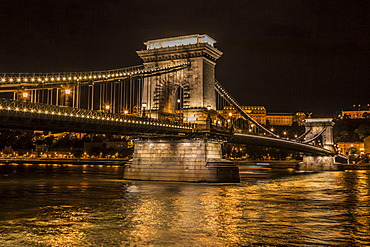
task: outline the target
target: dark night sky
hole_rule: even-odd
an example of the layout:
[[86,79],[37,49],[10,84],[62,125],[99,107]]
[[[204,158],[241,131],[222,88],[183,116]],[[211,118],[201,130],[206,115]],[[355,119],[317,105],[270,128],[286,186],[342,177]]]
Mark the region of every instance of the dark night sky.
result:
[[199,33],[207,33],[218,41],[216,47],[225,53],[219,61],[216,70],[216,78],[244,105],[264,105],[269,112],[290,112],[299,111],[314,112],[314,116],[332,115],[336,111],[345,108],[350,108],[352,104],[370,104],[370,0],[344,0],[247,0],[233,1],[189,0],[185,1],[163,0],[21,0],[0,0],[0,72],[44,72],[77,71],[110,69],[140,64],[141,62],[134,51],[144,49],[143,42],[152,39]]

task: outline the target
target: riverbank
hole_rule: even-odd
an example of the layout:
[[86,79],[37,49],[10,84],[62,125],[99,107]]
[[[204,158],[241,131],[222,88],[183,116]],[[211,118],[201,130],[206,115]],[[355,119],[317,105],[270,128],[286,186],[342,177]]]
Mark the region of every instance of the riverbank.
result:
[[127,159],[71,159],[39,158],[0,158],[0,164],[63,164],[84,165],[124,165],[127,161]]
[[370,163],[365,163],[361,164],[340,164],[339,167],[341,170],[370,170]]

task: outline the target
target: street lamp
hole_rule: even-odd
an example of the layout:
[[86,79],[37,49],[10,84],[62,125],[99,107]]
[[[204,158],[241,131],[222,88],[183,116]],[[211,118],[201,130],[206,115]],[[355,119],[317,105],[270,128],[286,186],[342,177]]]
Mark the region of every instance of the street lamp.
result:
[[142,104],[142,117],[145,117],[145,110],[147,106],[147,104],[148,103],[144,102]]
[[108,113],[110,109],[110,105],[105,105],[105,109]]
[[211,105],[208,105],[207,108],[208,111],[211,110]]
[[124,114],[128,114],[130,112],[128,110],[124,110]]
[[177,99],[177,110],[181,110],[181,99]]
[[69,96],[71,93],[71,89],[65,89],[65,96],[66,94],[65,99],[65,105],[68,106],[69,106]]

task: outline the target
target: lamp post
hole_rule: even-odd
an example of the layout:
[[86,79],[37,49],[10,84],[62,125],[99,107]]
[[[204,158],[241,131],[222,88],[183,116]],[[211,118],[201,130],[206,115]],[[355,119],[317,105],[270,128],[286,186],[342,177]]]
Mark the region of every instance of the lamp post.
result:
[[145,102],[143,102],[142,105],[142,117],[145,117],[146,116],[145,112],[146,106],[147,108],[147,103]]
[[227,122],[229,123],[230,127],[231,130],[233,126],[233,120],[232,116],[233,118],[233,113],[231,112],[229,112],[228,115],[229,118]]
[[71,94],[71,90],[69,89],[65,89],[65,105],[68,106],[69,106],[69,95]]
[[22,94],[22,98],[23,102],[26,102],[29,95],[29,93],[27,92],[23,92]]
[[181,99],[177,99],[177,110],[181,110]]

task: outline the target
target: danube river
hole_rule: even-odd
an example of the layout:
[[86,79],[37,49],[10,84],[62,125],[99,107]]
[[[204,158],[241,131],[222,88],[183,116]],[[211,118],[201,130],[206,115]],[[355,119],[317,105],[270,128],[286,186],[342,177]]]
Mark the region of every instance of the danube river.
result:
[[276,178],[256,178],[244,181],[239,184],[201,184],[122,181],[122,167],[49,165],[10,166],[0,165],[0,246],[213,246],[316,246],[320,245],[341,246],[370,246],[370,171],[329,172],[283,176]]

